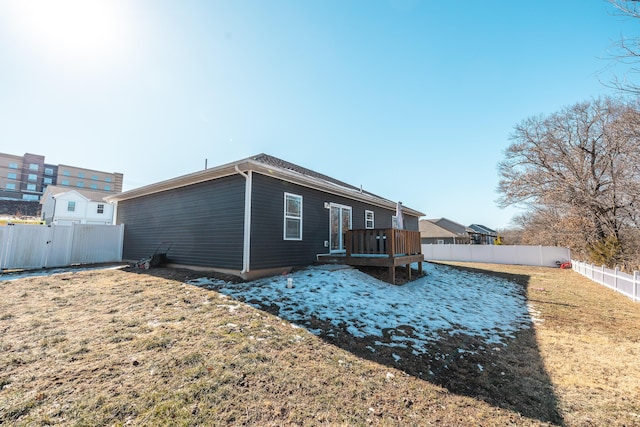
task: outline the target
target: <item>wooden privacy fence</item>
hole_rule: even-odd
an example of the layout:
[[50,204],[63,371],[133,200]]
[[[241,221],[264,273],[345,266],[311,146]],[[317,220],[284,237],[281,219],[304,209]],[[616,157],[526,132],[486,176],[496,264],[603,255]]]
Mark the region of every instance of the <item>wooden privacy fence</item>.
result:
[[640,272],[635,271],[632,275],[622,272],[617,268],[614,270],[609,269],[604,266],[599,267],[579,261],[572,260],[572,269],[595,282],[614,290],[632,299],[636,302],[640,301]]
[[27,269],[61,267],[77,264],[84,264],[114,262],[122,262],[122,257],[124,230],[124,225],[93,225],[83,224],[46,226],[42,225],[28,225],[17,224],[0,227],[0,270]]

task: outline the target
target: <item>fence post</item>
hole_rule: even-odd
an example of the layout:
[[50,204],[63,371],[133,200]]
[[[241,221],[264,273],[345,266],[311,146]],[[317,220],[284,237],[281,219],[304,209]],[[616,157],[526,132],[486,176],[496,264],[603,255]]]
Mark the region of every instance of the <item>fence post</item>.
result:
[[543,259],[543,249],[542,245],[539,245],[539,248],[540,264],[538,265],[543,266],[544,266]]
[[640,272],[636,271],[634,271],[633,288],[633,300],[636,301],[640,301],[640,295],[638,295],[638,291],[639,287],[638,285],[640,281]]
[[614,273],[614,289],[617,290],[618,290],[618,277],[619,269],[620,268],[616,267]]

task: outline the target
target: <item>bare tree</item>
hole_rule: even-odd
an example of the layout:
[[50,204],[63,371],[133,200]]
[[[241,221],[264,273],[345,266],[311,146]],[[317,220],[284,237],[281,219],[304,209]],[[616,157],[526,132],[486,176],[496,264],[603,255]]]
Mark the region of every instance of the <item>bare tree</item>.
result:
[[[640,74],[640,37],[623,37],[616,43],[618,53],[614,55],[613,59],[629,66],[629,72],[623,77],[615,76],[610,86],[622,91],[633,94],[640,95],[640,85],[635,83],[637,74]],[[634,19],[640,19],[640,2],[637,0],[608,0],[613,6],[618,15]]]
[[[561,238],[565,242],[569,241],[576,250],[594,250],[609,240],[620,241],[622,229],[638,226],[638,207],[640,202],[640,112],[632,105],[618,99],[604,98],[576,104],[554,114],[528,118],[516,126],[511,138],[512,142],[505,152],[505,159],[498,165],[500,177],[498,191],[502,194],[498,201],[502,206],[519,205],[528,207],[528,228],[538,229],[537,237],[557,245],[563,234],[572,238]],[[612,254],[607,263],[617,262],[621,254]]]

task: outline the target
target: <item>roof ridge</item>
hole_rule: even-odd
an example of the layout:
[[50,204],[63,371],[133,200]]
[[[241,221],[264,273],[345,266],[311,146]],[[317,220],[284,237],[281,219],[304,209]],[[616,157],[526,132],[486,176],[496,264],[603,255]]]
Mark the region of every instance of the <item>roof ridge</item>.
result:
[[250,158],[253,160],[265,164],[265,165],[277,167],[309,176],[315,178],[324,180],[347,188],[365,193],[376,197],[380,197],[361,188],[318,172],[279,158],[265,153],[261,153]]

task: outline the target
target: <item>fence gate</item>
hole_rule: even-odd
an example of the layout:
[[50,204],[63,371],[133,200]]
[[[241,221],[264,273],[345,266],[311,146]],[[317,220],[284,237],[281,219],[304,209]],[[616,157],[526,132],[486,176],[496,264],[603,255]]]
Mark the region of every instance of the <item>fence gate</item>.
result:
[[40,226],[42,225],[14,224],[0,227],[0,270],[25,269],[30,269],[54,267],[62,267],[74,264],[80,264],[114,262],[121,262],[123,245],[124,225],[90,225],[84,224]]

